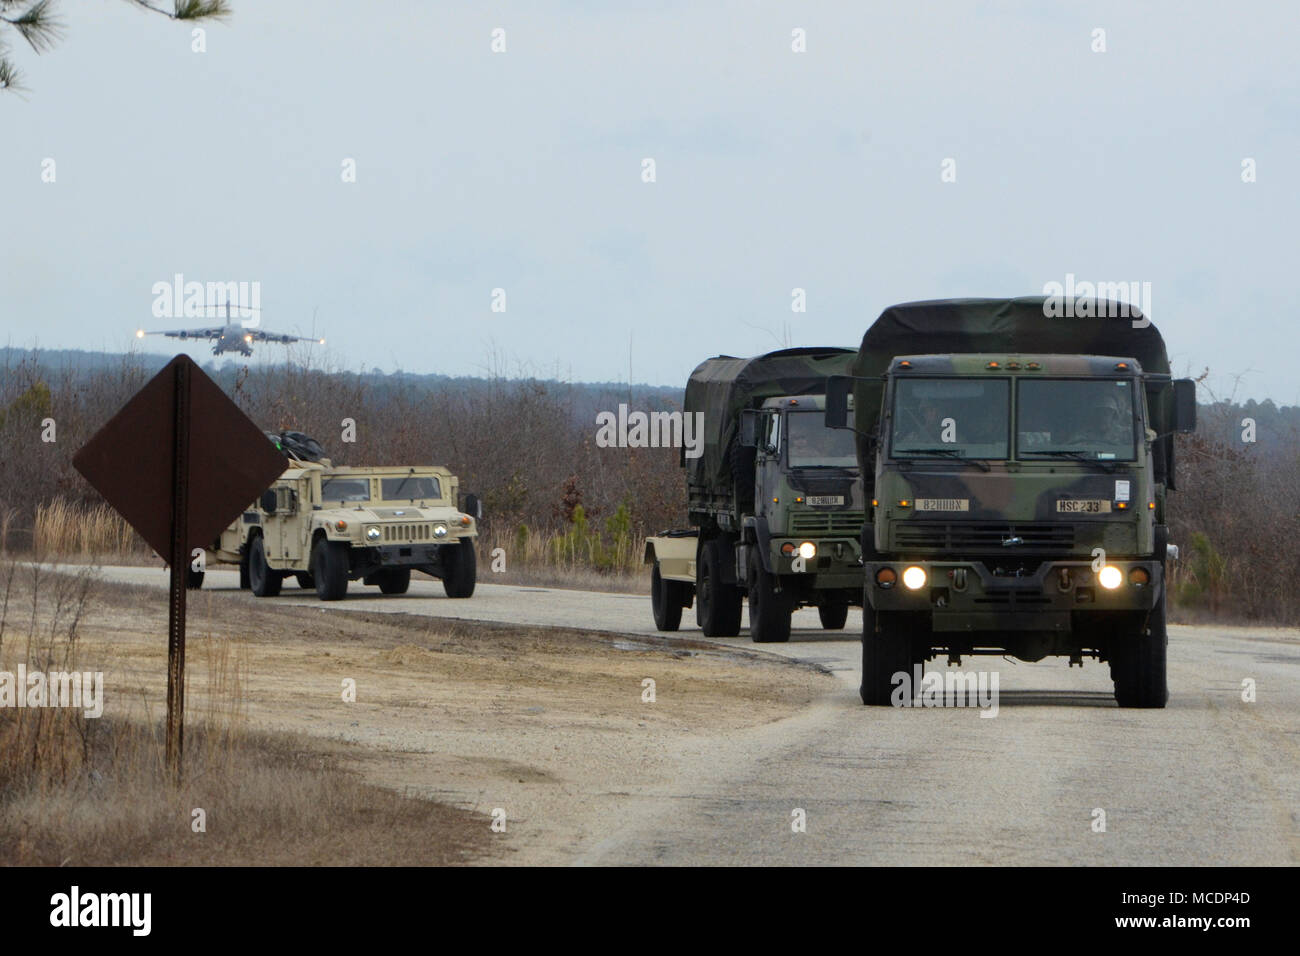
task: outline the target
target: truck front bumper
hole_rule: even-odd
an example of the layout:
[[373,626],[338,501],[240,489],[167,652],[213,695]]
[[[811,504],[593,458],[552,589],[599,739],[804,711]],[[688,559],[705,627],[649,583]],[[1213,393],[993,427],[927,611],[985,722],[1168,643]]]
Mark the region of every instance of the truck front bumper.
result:
[[[920,561],[879,561],[866,563],[866,597],[877,611],[930,611],[934,632],[1005,630],[1069,631],[1073,612],[1147,611],[1154,607],[1164,586],[1162,563],[1151,560],[1110,560],[1106,566],[1119,570],[1119,586],[1106,588],[1089,561],[1043,561],[1033,574],[1007,575],[994,574],[980,561]],[[926,575],[923,584],[913,588],[904,583],[906,570],[919,567]],[[894,572],[893,585],[883,586],[878,577],[883,568]]]
[[[773,573],[780,575],[801,575],[809,578],[814,589],[858,589],[861,585],[863,572],[859,543],[854,539],[841,537],[833,538],[773,536],[768,556]],[[817,554],[808,560],[782,552],[782,546],[790,542],[796,549],[803,541],[811,541],[817,548]]]

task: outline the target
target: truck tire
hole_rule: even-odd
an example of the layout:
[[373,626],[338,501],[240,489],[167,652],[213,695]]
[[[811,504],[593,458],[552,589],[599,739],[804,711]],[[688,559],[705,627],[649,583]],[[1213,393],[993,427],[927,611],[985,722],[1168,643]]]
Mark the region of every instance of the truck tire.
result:
[[818,607],[819,617],[824,630],[842,630],[846,623],[849,610],[849,605],[847,601],[837,601],[829,604],[823,604]]
[[323,601],[335,601],[345,598],[348,586],[349,558],[349,545],[344,542],[331,542],[320,536],[313,546],[311,560],[311,573],[318,598]]
[[265,554],[262,534],[257,534],[249,542],[248,570],[250,588],[256,597],[273,597],[280,594],[283,577],[282,573],[269,567]]
[[1136,628],[1136,632],[1120,638],[1112,654],[1111,669],[1116,701],[1123,708],[1165,708],[1169,695],[1167,681],[1167,634],[1165,604],[1165,594],[1163,590],[1160,598],[1145,620]]
[[[869,607],[864,603],[864,629],[862,641],[862,680],[860,695],[865,705],[878,706],[890,705],[894,687],[894,675],[900,672],[910,674],[912,669],[912,617],[906,612],[885,612],[869,613]],[[874,625],[875,633],[870,630],[868,624]]]
[[715,539],[703,543],[697,573],[697,622],[706,637],[733,637],[739,634],[742,614],[742,590],[724,582],[722,572],[723,563],[726,558],[726,541],[721,539]]
[[407,567],[386,569],[379,574],[377,583],[381,592],[386,595],[399,595],[408,592],[411,576],[411,569]]
[[195,571],[191,568],[187,568],[186,573],[186,588],[190,590],[197,590],[201,589],[205,576],[205,572],[201,571]]
[[779,643],[788,642],[790,636],[792,607],[788,591],[783,589],[778,592],[779,578],[754,564],[751,568],[749,594],[749,626],[751,638],[755,643]]
[[661,577],[659,564],[656,560],[653,566],[651,580],[651,590],[652,612],[656,627],[660,631],[671,632],[679,629],[684,603],[681,598],[680,591],[681,582],[665,580]]
[[454,547],[444,547],[441,553],[443,557],[443,586],[447,597],[459,599],[472,597],[476,582],[476,553],[473,539],[464,539]]

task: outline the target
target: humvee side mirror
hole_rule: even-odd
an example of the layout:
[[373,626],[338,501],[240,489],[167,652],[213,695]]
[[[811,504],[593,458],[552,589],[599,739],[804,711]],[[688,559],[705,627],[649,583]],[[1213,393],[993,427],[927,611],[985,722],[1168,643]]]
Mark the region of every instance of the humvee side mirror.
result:
[[277,496],[274,489],[268,489],[262,493],[259,503],[261,510],[267,514],[274,514],[277,507]]
[[469,514],[477,520],[481,520],[483,516],[483,509],[481,500],[476,494],[468,494],[465,498],[465,513]]
[[1197,412],[1195,381],[1188,379],[1174,380],[1174,431],[1185,434],[1194,432],[1196,428]]
[[848,428],[848,400],[852,389],[853,381],[850,376],[829,376],[826,385],[826,395],[825,424],[826,428]]
[[756,447],[757,443],[758,411],[754,409],[745,409],[741,411],[740,424],[740,433],[739,442],[742,447]]

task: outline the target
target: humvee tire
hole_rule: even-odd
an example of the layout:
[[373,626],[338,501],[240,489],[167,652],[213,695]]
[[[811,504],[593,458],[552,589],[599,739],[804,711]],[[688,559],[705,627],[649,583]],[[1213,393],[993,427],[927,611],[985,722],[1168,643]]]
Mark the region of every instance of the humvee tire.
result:
[[311,559],[312,576],[318,598],[323,601],[334,601],[343,599],[347,593],[349,564],[348,545],[344,542],[331,542],[320,536],[313,547]]
[[653,566],[651,580],[651,590],[652,612],[656,627],[660,631],[671,632],[679,629],[683,608],[680,592],[682,582],[664,580],[661,576],[659,564],[656,560]]
[[311,590],[315,588],[315,582],[311,574],[306,572],[295,572],[294,576],[299,587],[304,590]]
[[862,680],[860,695],[865,705],[880,706],[890,705],[894,686],[893,677],[898,672],[910,673],[912,666],[911,642],[913,621],[907,612],[872,612],[864,597],[864,626],[862,642]]
[[201,589],[205,576],[205,572],[201,571],[196,571],[191,567],[186,570],[186,587],[190,590],[196,590]]
[[247,590],[251,587],[249,575],[249,557],[248,552],[249,548],[247,545],[240,550],[239,571],[239,586],[241,590]]
[[453,548],[444,547],[441,553],[445,556],[443,560],[443,586],[447,597],[460,599],[472,597],[476,582],[476,553],[473,539],[465,539]]
[[399,595],[408,592],[411,576],[411,569],[407,567],[385,569],[377,577],[377,583],[382,593],[386,595]]
[[280,594],[282,582],[282,573],[269,567],[266,560],[262,535],[260,533],[253,536],[249,543],[249,554],[248,563],[250,588],[257,597],[273,597]]
[[722,539],[716,539],[703,543],[697,573],[697,621],[706,637],[731,637],[739,634],[742,610],[742,592],[740,588],[723,583],[721,571],[725,557],[726,542]]
[[751,571],[749,593],[749,627],[751,638],[755,643],[780,643],[789,641],[792,609],[788,592],[777,590],[779,578],[754,564]]
[[1164,592],[1144,622],[1140,622],[1134,633],[1118,638],[1111,655],[1111,670],[1116,701],[1123,708],[1165,708],[1169,695],[1167,681],[1167,635],[1165,597]]
[[818,609],[819,617],[824,630],[838,630],[843,629],[846,623],[849,609],[848,601],[820,605]]

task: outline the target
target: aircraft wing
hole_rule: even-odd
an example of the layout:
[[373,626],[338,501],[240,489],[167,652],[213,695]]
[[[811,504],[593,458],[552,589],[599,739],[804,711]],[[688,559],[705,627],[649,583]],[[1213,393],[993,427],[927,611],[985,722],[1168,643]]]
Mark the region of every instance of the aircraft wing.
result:
[[252,335],[254,341],[286,344],[300,341],[318,344],[324,344],[324,340],[278,333],[260,329],[249,329],[245,332]]
[[222,335],[222,327],[209,327],[207,328],[151,331],[139,330],[136,335],[141,338],[147,335],[162,335],[175,338],[217,339]]

